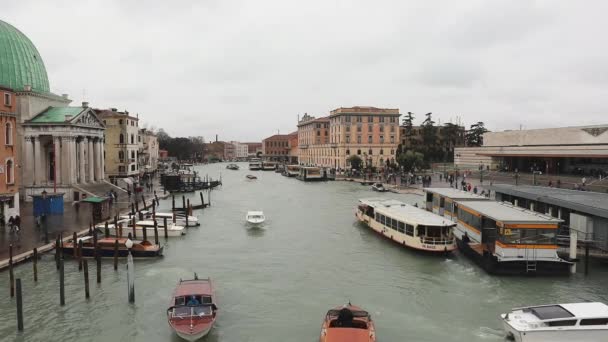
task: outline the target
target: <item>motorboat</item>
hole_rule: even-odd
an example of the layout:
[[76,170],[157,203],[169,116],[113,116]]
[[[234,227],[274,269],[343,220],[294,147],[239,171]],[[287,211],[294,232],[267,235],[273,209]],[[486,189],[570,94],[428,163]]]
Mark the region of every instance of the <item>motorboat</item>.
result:
[[226,169],[235,170],[239,170],[239,166],[236,164],[228,164],[226,167]]
[[[166,217],[168,222],[173,222],[175,215],[175,224],[181,226],[188,227],[199,226],[200,222],[196,216],[188,215],[188,220],[186,220],[186,214],[178,212],[174,213],[166,212],[158,212],[154,213],[147,210],[143,210],[139,212],[142,214],[142,218],[148,220],[153,220],[155,216],[159,226],[161,226],[164,224],[164,220]],[[131,219],[131,212],[126,215],[121,215],[119,219]]]
[[587,342],[608,341],[608,305],[600,302],[557,304],[514,308],[511,312],[501,315],[503,325],[508,337],[518,342],[535,342],[540,341],[563,342]]
[[262,170],[265,171],[272,171],[276,169],[277,165],[275,162],[263,162],[262,165]]
[[[115,242],[118,241],[118,257],[128,257],[129,250],[126,246],[127,238],[102,238],[97,240],[98,252],[101,257],[113,257],[115,253]],[[75,250],[76,250],[80,241],[82,241],[82,245],[81,256],[86,257],[91,257],[95,256],[95,248],[93,236],[85,236],[77,239],[76,243],[72,240],[63,243],[61,247],[63,255],[76,256]],[[131,253],[134,258],[141,258],[162,256],[163,246],[156,245],[148,241],[132,240],[133,244],[130,250]]]
[[[143,237],[143,229],[146,229],[146,235],[149,237],[154,236],[154,220],[148,219],[150,220],[140,220],[135,222],[135,232],[138,237],[141,233]],[[186,234],[186,231],[183,226],[175,224],[171,221],[167,221],[167,233],[168,237],[178,237]],[[132,220],[128,220],[122,223],[122,236],[126,236],[130,232],[132,232]],[[109,234],[113,236],[120,236],[120,228],[114,227],[114,224],[108,224]],[[157,219],[156,223],[159,236],[164,236],[164,220]],[[105,225],[98,225],[95,227],[102,231],[105,229]]]
[[389,190],[385,188],[382,183],[374,183],[371,187],[373,191],[381,192],[385,192]]
[[256,176],[252,175],[246,175],[246,178],[250,180],[256,180],[257,178]]
[[337,307],[328,311],[324,319],[319,340],[321,342],[372,342],[376,341],[376,336],[374,323],[369,313],[361,308],[348,303],[347,305]]
[[283,173],[284,176],[289,177],[295,177],[299,175],[300,166],[298,165],[287,165],[284,170]]
[[246,216],[246,221],[253,226],[262,224],[265,220],[265,216],[263,212],[261,211],[248,211],[247,215]]
[[252,158],[249,163],[249,170],[261,170],[262,168],[262,163],[261,159],[257,158]]
[[180,279],[175,289],[171,299],[170,306],[167,310],[167,317],[169,325],[179,337],[187,341],[196,341],[207,335],[214,325],[218,308],[214,296],[214,290],[210,279],[201,279],[195,274],[194,279],[188,280],[184,280]]

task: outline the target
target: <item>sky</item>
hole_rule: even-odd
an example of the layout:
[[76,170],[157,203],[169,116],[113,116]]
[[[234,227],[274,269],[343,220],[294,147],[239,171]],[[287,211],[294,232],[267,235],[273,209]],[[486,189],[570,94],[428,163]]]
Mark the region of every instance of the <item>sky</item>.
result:
[[36,45],[46,65],[52,92],[69,94],[75,106],[86,100],[95,108],[116,108],[139,114],[141,124],[166,131],[172,136],[202,136],[206,139],[257,141],[277,133],[286,134],[296,130],[298,117],[306,113],[318,117],[328,115],[332,109],[359,105],[401,109],[401,113],[414,112],[418,124],[429,111],[436,122],[461,122],[467,126],[482,120],[490,130],[606,124],[608,109],[608,47],[606,43],[608,1],[459,0],[438,1],[278,0],[74,0],[24,0],[3,2],[0,18],[24,32]]

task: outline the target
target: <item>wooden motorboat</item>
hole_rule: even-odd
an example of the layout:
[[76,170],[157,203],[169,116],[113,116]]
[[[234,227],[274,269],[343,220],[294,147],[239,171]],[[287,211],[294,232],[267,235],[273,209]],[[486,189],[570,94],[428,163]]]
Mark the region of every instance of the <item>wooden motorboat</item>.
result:
[[572,341],[583,342],[608,341],[608,305],[600,302],[580,303],[558,304],[525,307],[512,309],[509,313],[501,315],[504,328],[508,335],[507,337],[518,342],[550,341],[555,342],[568,342]]
[[171,301],[170,306],[167,310],[168,323],[178,336],[187,341],[195,341],[207,335],[213,326],[216,318],[217,308],[212,283],[210,279],[201,279],[195,274],[192,280],[180,280],[175,289]]
[[371,187],[373,191],[382,192],[384,192],[388,191],[383,185],[382,183],[374,183]]
[[[196,216],[188,215],[188,219],[186,223],[186,217],[185,213],[178,212],[174,213],[168,212],[158,212],[154,213],[150,211],[146,210],[139,211],[145,220],[153,220],[154,214],[158,223],[159,227],[164,224],[164,218],[167,218],[168,223],[172,223],[175,215],[175,224],[177,225],[186,227],[199,226],[200,224]],[[131,212],[127,215],[121,215],[120,218],[123,219],[131,219]]]
[[239,170],[239,166],[236,164],[229,164],[225,167],[228,169],[233,170]]
[[257,178],[257,177],[252,175],[247,175],[246,178],[252,180],[258,179]]
[[[102,238],[97,240],[99,256],[104,257],[113,257],[114,253],[115,241],[118,240],[118,257],[128,257],[128,249],[125,244],[128,239],[126,238]],[[134,258],[155,257],[162,256],[163,246],[156,245],[148,241],[130,240],[134,243],[131,249],[131,253]],[[79,240],[83,242],[82,249],[82,257],[91,257],[95,256],[95,250],[93,236],[86,236],[77,239],[76,246]],[[62,244],[62,251],[64,255],[75,256],[75,245],[73,240],[71,240]]]
[[[143,230],[146,229],[147,238],[154,237],[154,220],[142,220],[140,221],[136,221],[135,228],[136,237],[143,236]],[[168,237],[177,237],[185,235],[186,231],[183,226],[175,224],[171,221],[167,221],[167,233]],[[122,220],[122,237],[127,236],[127,234],[133,232],[132,224],[132,220]],[[120,236],[120,229],[114,226],[114,224],[108,224],[109,234],[113,236]],[[157,218],[157,229],[159,236],[164,236],[164,221]],[[97,225],[96,228],[103,233],[105,230],[105,225]]]
[[319,342],[372,342],[376,341],[376,336],[374,323],[369,313],[360,308],[349,303],[346,305],[337,307],[328,311],[323,322]]
[[247,215],[246,216],[246,221],[250,224],[256,226],[262,224],[265,220],[265,216],[263,212],[261,211],[248,211]]

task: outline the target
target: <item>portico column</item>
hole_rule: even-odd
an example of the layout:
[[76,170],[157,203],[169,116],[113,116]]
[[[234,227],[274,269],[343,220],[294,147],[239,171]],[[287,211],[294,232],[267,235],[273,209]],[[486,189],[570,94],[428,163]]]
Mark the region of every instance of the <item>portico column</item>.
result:
[[104,178],[105,180],[105,143],[104,139],[101,139],[100,144],[100,151],[101,169],[100,173],[102,181]]
[[61,178],[64,184],[69,184],[73,183],[72,176],[72,161],[70,153],[71,147],[72,137],[66,136],[68,137],[62,137],[61,156]]
[[54,157],[54,171],[53,171],[55,178],[57,184],[61,184],[62,179],[61,174],[62,174],[61,163],[61,141],[60,137],[55,136],[53,137]]
[[78,166],[79,168],[78,162],[76,146],[76,141],[77,137],[71,137],[70,142],[70,151],[69,149],[70,155],[71,164],[70,169],[71,181],[72,183],[76,183],[78,182],[77,178],[78,170]]
[[99,181],[100,179],[100,172],[99,167],[100,169],[99,150],[99,141],[97,137],[93,142],[94,163],[94,177],[95,181]]
[[42,180],[44,171],[43,169],[41,151],[40,142],[40,138],[39,136],[35,136],[31,138],[34,140],[34,175],[33,184],[40,184]]
[[86,166],[85,160],[86,156],[85,155],[86,137],[81,137],[79,142],[78,143],[79,165],[79,182],[83,184],[86,183],[86,171],[85,164]]
[[34,153],[33,146],[32,142],[33,138],[32,136],[25,136],[24,139],[25,142],[24,147],[24,152],[25,156],[23,161],[21,162],[24,177],[23,181],[24,185],[28,186],[33,184],[34,168]]
[[88,181],[93,182],[94,182],[94,159],[93,138],[89,136],[87,146],[88,161],[89,167],[88,166],[89,171],[88,176]]

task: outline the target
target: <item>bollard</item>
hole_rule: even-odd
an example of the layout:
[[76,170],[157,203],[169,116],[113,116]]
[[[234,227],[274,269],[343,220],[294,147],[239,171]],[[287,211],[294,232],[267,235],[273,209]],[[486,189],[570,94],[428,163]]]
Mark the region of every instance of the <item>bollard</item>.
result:
[[143,241],[147,241],[147,226],[142,226]]
[[13,247],[11,243],[9,246],[9,272],[10,290],[10,294],[11,298],[14,297],[15,293],[14,284],[14,279],[13,262],[12,258],[13,250],[12,252]]
[[136,221],[134,216],[132,219],[132,231],[133,239],[136,239],[137,238],[136,231]]
[[33,251],[33,266],[34,280],[36,283],[38,279],[37,274],[37,267],[38,255],[37,248],[34,248]]
[[176,211],[175,210],[175,195],[172,195],[172,212]]
[[96,267],[97,273],[97,283],[101,283],[101,256],[98,249],[99,249],[99,246],[97,246],[96,249],[96,261],[97,269]]
[[185,197],[186,196],[182,195],[182,207],[184,210],[184,212],[186,208],[186,204]]
[[64,265],[63,260],[60,260],[60,305],[63,306],[65,305],[65,298],[64,279]]
[[164,224],[164,234],[166,240],[168,237],[168,231],[167,218],[165,217],[163,218]]
[[107,222],[106,220],[104,229],[105,237],[105,238],[109,238],[109,229],[108,220]]
[[114,269],[116,272],[118,265],[118,250],[119,244],[118,239],[115,240],[114,249]]
[[77,250],[78,255],[79,267],[79,271],[82,270],[83,266],[83,242],[84,241],[80,240],[78,242],[78,252]]
[[22,331],[24,330],[23,323],[23,313],[22,296],[22,292],[21,279],[19,278],[17,279],[16,280],[16,291],[17,299],[16,297],[17,318],[17,323],[18,331]]
[[88,299],[89,299],[90,295],[89,290],[89,281],[88,264],[87,260],[83,260],[84,273],[85,291],[85,298]]
[[158,230],[158,225],[156,219],[154,219],[154,232],[155,244],[158,245],[159,245]]

